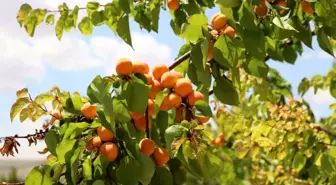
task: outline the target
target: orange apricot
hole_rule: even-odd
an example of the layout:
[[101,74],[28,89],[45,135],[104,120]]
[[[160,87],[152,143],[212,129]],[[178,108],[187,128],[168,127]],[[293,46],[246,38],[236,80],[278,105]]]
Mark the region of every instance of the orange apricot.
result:
[[180,106],[182,102],[182,100],[181,96],[174,92],[172,92],[168,94],[168,100],[171,107],[175,107],[176,108]]
[[193,91],[193,92],[189,94],[187,98],[188,102],[188,103],[191,107],[195,105],[196,101],[200,100],[204,100],[205,99],[204,95],[200,92],[196,91]]
[[268,9],[265,3],[265,0],[261,0],[261,1],[259,6],[255,6],[254,8],[254,12],[255,12],[257,16],[262,17],[266,15],[268,11]]
[[145,115],[140,113],[134,112],[130,112],[132,118],[135,120],[139,119]]
[[168,0],[167,5],[168,5],[168,9],[174,11],[178,9],[179,8],[179,4],[178,0]]
[[111,131],[106,128],[102,126],[98,127],[97,130],[98,135],[101,139],[101,140],[106,142],[107,141],[112,141],[114,137],[114,135]]
[[145,138],[141,140],[139,144],[140,152],[144,154],[144,155],[148,155],[149,156],[153,154],[155,148],[155,144],[154,141],[148,138]]
[[[277,2],[276,5],[283,7],[287,7],[287,4],[285,0],[281,0]],[[279,11],[280,15],[283,15],[285,12],[285,10],[281,10]]]
[[160,167],[161,167],[169,161],[169,154],[165,149],[161,148],[155,148],[153,154],[154,159],[157,166]]
[[163,90],[163,87],[162,87],[160,82],[157,80],[153,80],[151,84],[150,83],[151,87],[152,85],[149,97],[154,99],[156,98],[156,94]]
[[128,75],[132,74],[133,70],[133,65],[131,61],[128,59],[126,58],[123,58],[119,59],[116,63],[116,73],[119,75]]
[[148,110],[148,115],[151,116],[152,116],[154,112],[153,113],[154,104],[155,106],[155,101],[151,99],[148,99],[148,106],[147,104]]
[[164,73],[161,77],[161,82],[160,80],[162,87],[167,88],[173,88],[175,85],[178,79],[182,78],[182,75],[180,73],[172,71],[171,71]]
[[172,106],[170,104],[169,100],[169,96],[168,95],[164,97],[162,102],[160,106],[160,110],[166,111],[172,108]]
[[147,79],[147,84],[149,84],[153,83],[153,77],[149,74],[145,74],[145,76]]
[[118,149],[117,145],[111,142],[106,142],[108,143],[105,143],[101,146],[99,152],[100,150],[100,153],[106,156],[110,161],[114,161],[117,158],[118,154]]
[[50,122],[52,126],[56,120],[58,120],[62,119],[62,117],[60,113],[59,112],[55,112],[54,114],[53,112]]
[[224,140],[220,138],[217,137],[214,141],[215,146],[220,146],[224,145]]
[[[134,120],[134,125],[136,128],[137,129],[140,131],[145,132],[146,130],[146,125],[147,121],[146,116],[142,116],[140,119]],[[150,120],[149,123],[148,127],[150,128],[151,124]]]
[[169,71],[169,68],[164,64],[157,64],[159,65],[155,65],[152,70],[152,72],[154,79],[158,80],[159,82],[161,78],[161,77],[164,73]]
[[132,73],[137,73],[144,74],[148,73],[149,68],[147,64],[145,62],[141,62],[137,61],[139,62],[133,62],[133,68]]
[[96,106],[91,105],[89,102],[85,103],[81,108],[81,113],[82,113],[84,117],[91,119],[95,118],[97,114],[96,113]]
[[184,120],[183,116],[183,112],[184,106],[181,106],[177,108],[176,113],[176,122],[180,123],[180,122]]
[[193,91],[192,87],[192,83],[191,80],[185,78],[182,78],[178,79],[174,87],[174,92],[175,92],[182,97],[185,97]]
[[219,133],[218,136],[219,138],[224,139],[224,133]]
[[102,141],[100,137],[99,136],[95,136],[91,138],[87,147],[88,150],[94,150],[96,148],[100,147],[102,145]]
[[228,26],[224,29],[223,29],[222,33],[231,37],[232,38],[236,37],[235,36],[235,30],[230,26]]
[[300,2],[301,7],[303,12],[308,14],[312,14],[310,15],[314,14],[314,11],[311,6],[310,3],[304,0]]
[[218,31],[224,27],[225,27],[227,23],[227,19],[226,15],[225,15],[221,13],[218,13],[212,17],[211,24],[212,28]]
[[199,122],[203,124],[209,121],[210,119],[210,117],[196,116],[195,114],[195,117]]
[[214,45],[214,42],[209,42],[208,49],[208,54],[207,59],[210,60],[213,58],[213,54],[212,53]]

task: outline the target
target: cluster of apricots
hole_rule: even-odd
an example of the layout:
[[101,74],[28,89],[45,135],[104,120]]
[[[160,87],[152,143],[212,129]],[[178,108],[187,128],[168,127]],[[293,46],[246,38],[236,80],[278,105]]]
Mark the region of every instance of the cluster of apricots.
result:
[[98,127],[97,126],[96,132],[97,130],[97,136],[94,136],[91,138],[87,147],[87,150],[93,150],[98,149],[100,153],[101,154],[106,156],[110,161],[114,161],[117,158],[118,154],[118,148],[116,144],[114,142],[113,144],[114,137],[115,138],[113,133],[106,128],[102,126]]
[[174,11],[178,9],[179,7],[179,0],[168,0],[167,3],[168,9]]
[[224,144],[224,134],[223,133],[219,133],[217,137],[218,138],[213,139],[212,141],[212,145],[217,147],[225,145]]
[[148,138],[143,138],[139,143],[140,152],[148,156],[152,156],[155,162],[157,167],[161,167],[169,161],[169,153],[163,148],[159,147],[155,147],[155,145],[154,141]]
[[[234,38],[236,33],[234,29],[235,28],[233,28],[227,24],[227,19],[226,15],[221,13],[218,13],[214,15],[211,20],[211,28],[212,26],[211,34],[215,37],[219,36],[220,35],[227,35],[231,37],[232,38]],[[212,51],[214,46],[214,42],[209,42],[208,53],[208,60],[209,60],[213,58]]]
[[[149,73],[149,69],[148,65],[144,62],[132,62],[130,59],[122,58],[117,61],[116,66],[116,73],[119,75],[128,75],[138,73],[143,74],[147,79],[147,85],[151,85],[151,90],[148,99],[147,112],[148,116],[152,116],[154,112],[153,113],[153,108],[155,104],[155,99],[157,94],[165,89],[169,89],[171,91],[164,98],[159,108],[163,111],[167,111],[176,107],[177,121],[183,121],[182,111],[184,107],[183,102],[186,102],[189,108],[192,108],[198,100],[204,100],[205,98],[203,94],[197,91],[193,91],[192,82],[188,79],[183,77],[181,73],[174,71],[170,71],[167,65],[161,64],[155,65],[152,69],[152,74]],[[146,124],[148,124],[148,128],[152,125],[145,114],[134,112],[130,112],[132,117],[136,128],[141,131],[146,131]],[[195,116],[193,117],[203,123],[207,122],[211,118],[207,117],[203,117]]]
[[[266,0],[260,0],[260,5],[254,7],[254,12],[255,12],[257,16],[262,17],[266,16],[268,12],[268,8],[266,5]],[[309,2],[305,0],[301,0],[300,3],[301,8],[303,12],[309,14],[313,14],[314,12],[314,11]],[[267,0],[269,3],[274,4],[278,6],[286,8],[287,7],[287,3],[286,0]],[[279,13],[280,15],[284,15],[286,12],[286,10],[280,10]]]

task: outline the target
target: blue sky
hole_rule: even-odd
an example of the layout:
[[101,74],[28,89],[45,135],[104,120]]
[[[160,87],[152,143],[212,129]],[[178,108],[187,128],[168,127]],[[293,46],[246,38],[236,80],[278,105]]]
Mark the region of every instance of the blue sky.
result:
[[[10,107],[16,100],[15,91],[26,86],[34,97],[38,93],[44,92],[54,85],[58,85],[63,89],[71,92],[76,91],[84,94],[88,85],[97,74],[104,75],[112,72],[116,59],[120,57],[128,57],[145,61],[152,65],[156,63],[172,63],[180,47],[185,41],[175,36],[169,25],[170,17],[168,12],[162,12],[160,20],[159,34],[141,31],[137,24],[132,23],[131,27],[135,48],[134,52],[105,26],[96,28],[92,37],[85,37],[75,30],[70,33],[64,33],[64,39],[59,43],[51,27],[43,26],[36,31],[36,37],[32,39],[28,37],[16,22],[15,17],[18,8],[23,2],[19,0],[12,0],[6,8],[0,7],[0,22],[2,26],[0,30],[0,124],[0,136],[4,136],[34,132],[34,126],[40,127],[40,123],[10,123],[9,115]],[[286,79],[291,82],[295,93],[300,80],[304,77],[309,78],[315,74],[325,74],[331,67],[332,58],[322,52],[314,39],[313,50],[304,47],[304,55],[299,58],[295,65],[276,62],[269,62],[270,66],[277,68]],[[310,91],[306,97],[317,115],[324,116],[330,114],[328,107],[329,102],[334,101],[327,92],[322,92],[314,97]],[[19,158],[44,158],[35,151],[43,149],[43,143],[35,147],[26,147],[27,141],[21,141],[22,146]],[[46,7],[54,9],[61,1],[41,0],[32,0],[31,4],[37,7]],[[219,11],[215,9],[207,12],[208,18]],[[75,4],[76,0],[72,0],[68,4]],[[6,159],[1,155],[0,159]]]

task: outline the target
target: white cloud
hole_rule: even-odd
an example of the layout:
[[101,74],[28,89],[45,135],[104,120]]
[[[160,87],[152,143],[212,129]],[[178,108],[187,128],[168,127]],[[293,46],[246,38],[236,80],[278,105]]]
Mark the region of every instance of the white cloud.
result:
[[321,105],[329,105],[336,102],[335,98],[331,96],[330,92],[327,90],[318,90],[316,94],[315,95],[312,89],[310,89],[306,95],[309,101],[310,99],[313,103]]
[[318,50],[313,50],[309,49],[308,51],[303,52],[302,56],[301,57],[302,59],[307,60],[332,60],[333,58],[333,57],[321,49],[319,47]]

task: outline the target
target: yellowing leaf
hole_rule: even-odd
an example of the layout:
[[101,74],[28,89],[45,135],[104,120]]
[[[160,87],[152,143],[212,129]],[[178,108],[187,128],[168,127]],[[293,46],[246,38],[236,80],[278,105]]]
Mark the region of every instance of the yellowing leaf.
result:
[[22,109],[29,101],[30,100],[26,97],[21,98],[17,99],[15,103],[13,104],[11,108],[10,115],[11,122],[13,122],[13,121],[15,117]]

